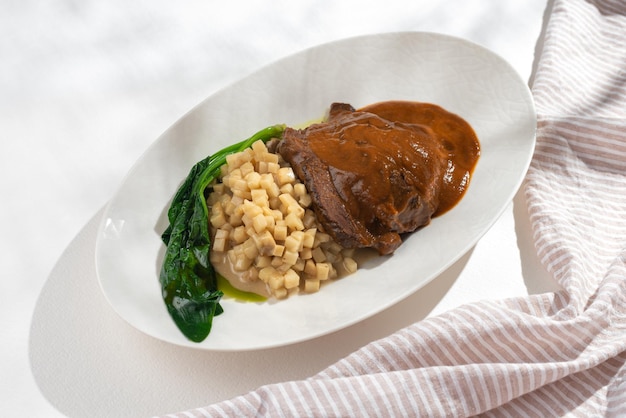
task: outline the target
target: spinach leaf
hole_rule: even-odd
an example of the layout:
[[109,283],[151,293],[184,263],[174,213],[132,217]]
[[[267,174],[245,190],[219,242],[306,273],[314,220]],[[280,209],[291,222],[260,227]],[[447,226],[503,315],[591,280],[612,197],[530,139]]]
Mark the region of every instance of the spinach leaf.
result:
[[167,248],[160,276],[162,295],[170,315],[183,334],[193,342],[202,342],[211,331],[213,317],[221,314],[223,310],[219,302],[223,294],[217,287],[217,275],[210,262],[209,255],[211,241],[208,223],[208,209],[205,196],[205,189],[220,173],[220,168],[225,162],[228,155],[244,150],[258,140],[265,142],[282,135],[285,125],[274,125],[258,132],[248,139],[227,147],[195,164],[176,193],[168,211],[169,225],[161,237]]

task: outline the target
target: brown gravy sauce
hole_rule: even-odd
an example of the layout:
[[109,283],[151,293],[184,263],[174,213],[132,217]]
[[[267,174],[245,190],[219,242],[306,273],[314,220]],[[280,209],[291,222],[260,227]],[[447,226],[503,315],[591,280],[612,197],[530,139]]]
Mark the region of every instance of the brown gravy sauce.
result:
[[442,180],[442,186],[440,191],[439,204],[434,216],[440,215],[448,211],[458,203],[468,188],[471,175],[480,155],[480,143],[472,127],[461,117],[433,104],[408,101],[386,101],[369,105],[359,109],[359,111],[370,112],[390,121],[414,124],[427,126],[435,134],[435,140],[440,141],[447,155],[447,168]]

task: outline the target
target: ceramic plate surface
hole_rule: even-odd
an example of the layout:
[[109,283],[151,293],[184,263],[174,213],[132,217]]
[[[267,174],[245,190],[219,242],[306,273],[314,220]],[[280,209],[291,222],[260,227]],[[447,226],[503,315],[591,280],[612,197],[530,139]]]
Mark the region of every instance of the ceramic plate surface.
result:
[[[412,32],[370,35],[338,41],[309,49],[267,66],[213,95],[193,109],[156,140],[134,166],[106,208],[99,231],[96,250],[97,271],[102,290],[115,311],[131,325],[153,337],[179,345],[211,350],[237,351],[275,347],[303,341],[335,331],[369,317],[401,300],[431,281],[473,247],[507,207],[523,180],[534,150],[536,119],[532,98],[526,84],[508,63],[490,51],[462,39],[437,34]],[[281,302],[247,303],[223,298],[224,314],[214,319],[212,332],[203,343],[192,343],[183,336],[169,316],[162,300],[158,277],[165,249],[159,238],[167,225],[166,213],[173,195],[193,164],[227,145],[246,138],[263,127],[279,123],[295,126],[322,117],[332,102],[348,102],[356,108],[383,100],[412,100],[437,104],[461,116],[473,126],[481,142],[482,153],[467,193],[456,207],[407,239],[394,255],[375,259],[363,265],[356,274],[331,283],[315,294],[295,296]]]

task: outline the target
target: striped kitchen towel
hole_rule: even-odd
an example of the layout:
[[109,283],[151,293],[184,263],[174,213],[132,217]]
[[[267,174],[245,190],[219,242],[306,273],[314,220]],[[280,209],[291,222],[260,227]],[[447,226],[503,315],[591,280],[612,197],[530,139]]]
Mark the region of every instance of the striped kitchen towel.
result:
[[564,290],[554,293],[468,304],[438,316],[420,321],[386,338],[371,343],[309,379],[268,385],[234,399],[170,416],[419,416],[454,417],[480,415],[493,416],[626,416],[626,2],[619,0],[554,0],[533,85],[539,120],[536,152],[524,184],[538,256]]

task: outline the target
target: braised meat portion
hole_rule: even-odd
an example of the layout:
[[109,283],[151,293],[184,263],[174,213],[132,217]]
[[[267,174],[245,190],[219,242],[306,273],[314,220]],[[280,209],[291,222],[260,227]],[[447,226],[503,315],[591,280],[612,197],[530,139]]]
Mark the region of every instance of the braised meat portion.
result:
[[411,232],[429,223],[439,204],[439,194],[448,163],[446,151],[434,132],[426,125],[390,121],[370,112],[357,111],[348,104],[335,103],[331,106],[327,120],[300,130],[287,128],[277,150],[292,167],[311,195],[318,220],[326,232],[345,248],[374,248],[381,254],[391,254],[402,242],[400,234]]

